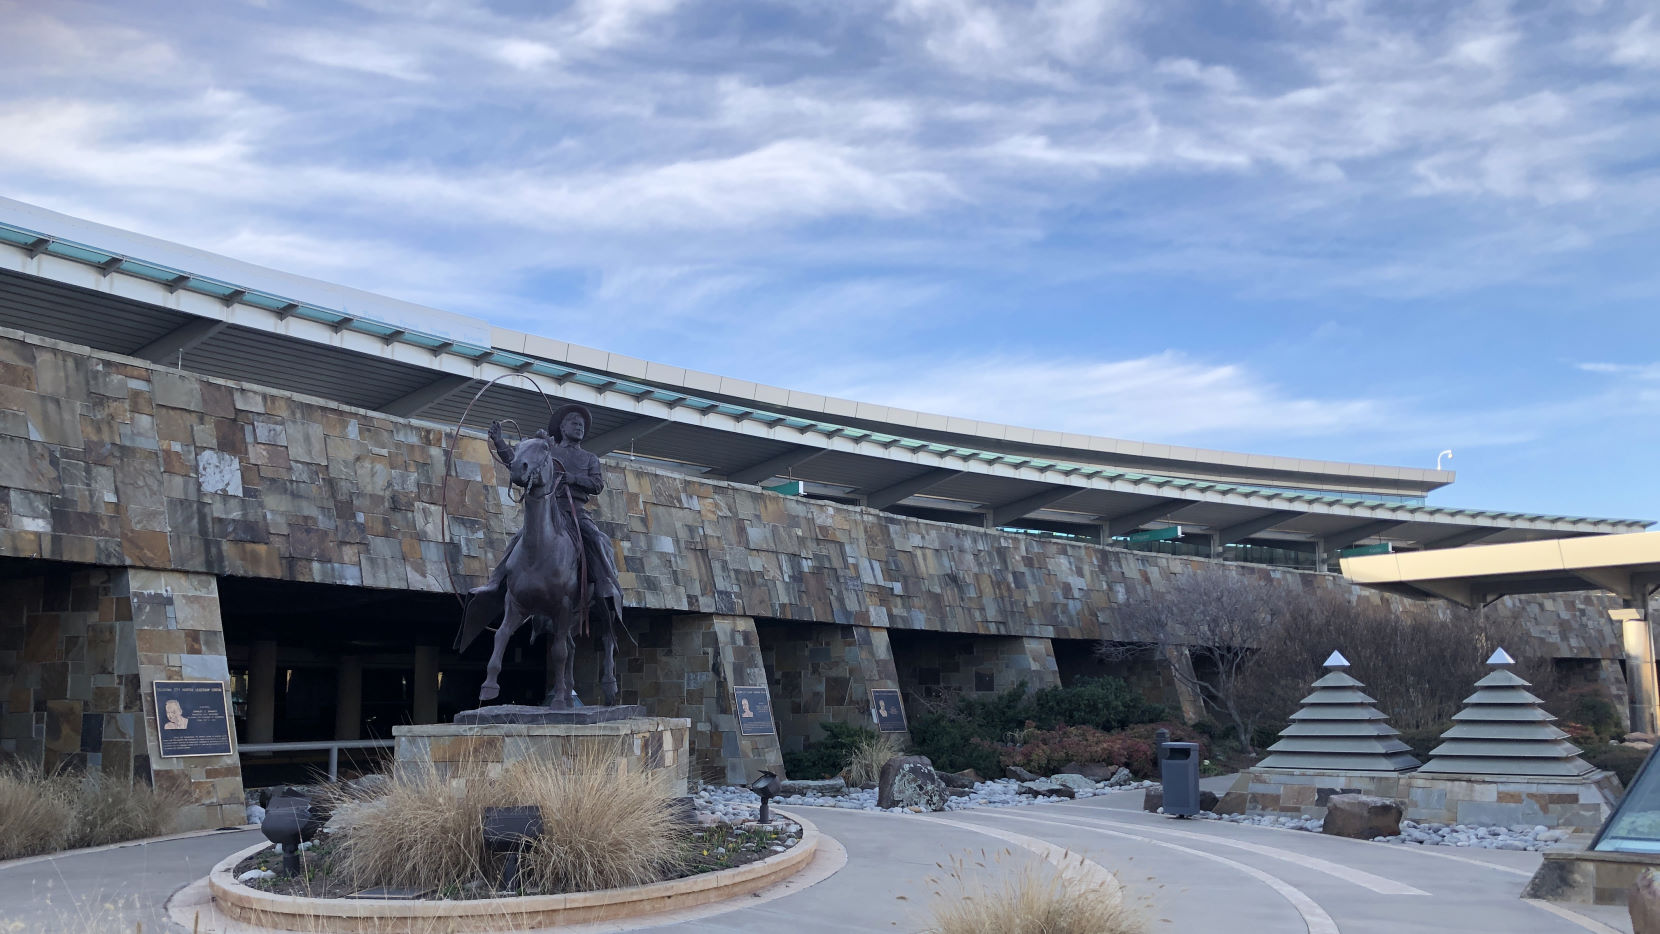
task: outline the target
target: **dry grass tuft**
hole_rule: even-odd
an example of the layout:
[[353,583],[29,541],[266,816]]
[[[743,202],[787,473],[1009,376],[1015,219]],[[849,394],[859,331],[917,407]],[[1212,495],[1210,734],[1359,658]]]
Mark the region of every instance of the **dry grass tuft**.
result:
[[880,733],[873,739],[867,740],[854,748],[846,766],[846,781],[854,786],[878,782],[882,768],[891,758],[904,754],[904,748],[896,734]]
[[[1095,873],[1082,873],[1084,858],[1068,856],[1069,864],[1058,869],[1041,861],[1026,861],[1021,868],[1010,871],[954,857],[947,868],[947,879],[933,904],[929,934],[1141,934],[1146,928],[1140,912],[1125,904],[1121,887],[1092,880]],[[1010,853],[1005,849],[994,862],[1001,864]]]
[[172,829],[183,802],[142,783],[121,784],[99,773],[56,772],[48,774],[29,766],[14,765],[0,769],[0,860],[161,835]]
[[482,809],[491,806],[537,805],[543,814],[544,833],[521,861],[521,881],[526,891],[549,893],[576,892],[643,884],[662,879],[678,866],[682,833],[667,804],[674,793],[664,778],[631,773],[617,774],[617,757],[595,755],[564,761],[524,760],[497,776],[476,776],[458,788],[432,778],[395,780],[369,800],[343,805],[352,809],[352,828],[341,847],[340,866],[357,884],[404,886],[451,891],[478,880],[494,881],[498,868],[487,861],[482,838]]
[[75,802],[75,831],[74,846],[93,846],[162,835],[174,829],[179,812],[186,802],[177,794],[157,790],[141,782],[121,783],[95,772],[79,780]]
[[429,774],[393,781],[374,794],[354,798],[349,794],[336,804],[336,813],[349,809],[351,831],[340,849],[339,867],[358,884],[441,889],[456,887],[481,876],[483,854],[481,808],[495,803],[490,794],[495,784],[482,780],[468,782],[460,790]]
[[10,859],[57,851],[71,846],[75,831],[76,792],[73,777],[59,775],[47,776],[36,770],[16,765],[0,769],[0,859]]

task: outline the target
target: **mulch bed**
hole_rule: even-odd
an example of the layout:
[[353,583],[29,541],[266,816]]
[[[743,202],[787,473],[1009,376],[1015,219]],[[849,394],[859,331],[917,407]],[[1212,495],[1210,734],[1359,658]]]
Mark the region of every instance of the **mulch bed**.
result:
[[[324,834],[301,852],[302,872],[292,877],[282,873],[282,853],[269,848],[239,861],[233,872],[234,877],[255,869],[277,872],[276,877],[243,883],[263,892],[313,898],[346,898],[368,887],[348,879],[337,872],[336,857],[345,841],[345,834]],[[788,833],[773,829],[759,829],[751,825],[739,828],[721,824],[688,833],[678,871],[664,875],[665,880],[736,868],[776,855],[775,847],[787,847],[800,843],[800,827]],[[483,879],[471,883],[409,896],[425,899],[468,900],[527,894],[560,894],[527,892],[499,893]]]

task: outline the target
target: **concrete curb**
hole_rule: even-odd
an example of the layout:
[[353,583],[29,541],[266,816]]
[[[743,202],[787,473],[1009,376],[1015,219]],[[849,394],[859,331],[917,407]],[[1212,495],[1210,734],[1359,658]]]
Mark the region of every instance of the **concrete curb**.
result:
[[0,861],[0,871],[21,866],[68,857],[138,846],[199,837],[227,834],[259,829],[259,824],[246,824],[242,826],[182,832],[155,837],[141,838],[96,846],[63,850],[32,856]]
[[469,900],[321,899],[261,892],[237,881],[232,872],[241,860],[271,846],[267,843],[235,853],[215,866],[207,879],[216,907],[228,917],[247,924],[289,931],[329,930],[357,934],[382,934],[409,930],[411,922],[419,922],[421,934],[437,934],[551,927],[598,921],[607,921],[690,908],[755,892],[801,871],[812,861],[822,838],[816,826],[796,813],[779,811],[802,826],[802,839],[787,851],[741,867],[640,886],[594,892]]

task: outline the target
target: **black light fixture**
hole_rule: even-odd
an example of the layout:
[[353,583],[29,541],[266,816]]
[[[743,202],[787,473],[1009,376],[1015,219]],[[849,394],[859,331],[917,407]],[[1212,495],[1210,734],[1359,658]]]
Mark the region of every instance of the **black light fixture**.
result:
[[770,811],[769,807],[770,799],[778,794],[781,789],[782,782],[774,772],[767,770],[761,770],[761,777],[750,784],[748,788],[759,796],[761,800],[759,816],[759,823],[765,824],[770,823]]
[[261,826],[261,831],[266,838],[282,848],[284,873],[290,875],[300,874],[301,866],[298,850],[300,844],[312,840],[325,824],[324,817],[312,804],[309,798],[292,788],[285,788],[269,800]]
[[543,833],[543,825],[540,807],[533,806],[487,807],[483,809],[483,825],[484,841],[489,851],[506,854],[498,891],[515,891],[518,886],[520,856],[523,849]]

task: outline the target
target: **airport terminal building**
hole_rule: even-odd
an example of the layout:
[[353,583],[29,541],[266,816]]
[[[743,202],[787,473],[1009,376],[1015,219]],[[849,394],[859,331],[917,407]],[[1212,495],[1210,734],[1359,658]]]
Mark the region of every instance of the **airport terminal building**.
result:
[[[897,691],[907,704],[933,693],[1056,683],[1102,670],[1093,646],[1117,636],[1115,609],[1210,561],[1262,578],[1349,589],[1331,570],[1344,552],[1428,549],[1641,531],[1648,522],[1455,509],[1427,502],[1451,472],[1235,454],[998,425],[780,389],[604,352],[249,264],[0,199],[0,753],[49,767],[82,767],[187,790],[198,826],[240,823],[243,789],[293,777],[292,769],[371,754],[399,723],[438,722],[474,705],[488,646],[452,652],[463,592],[484,582],[518,523],[518,509],[479,429],[498,418],[532,430],[548,419],[541,389],[593,411],[587,448],[603,458],[606,487],[591,509],[614,543],[633,644],[618,661],[624,701],[693,720],[694,774],[712,782],[748,779],[827,720],[869,721],[872,691]],[[1524,598],[1542,650],[1598,672],[1621,694],[1626,649],[1599,596]],[[174,697],[208,696],[222,693],[221,746],[171,720]],[[541,652],[518,649],[502,674],[504,701],[533,702],[543,690]],[[776,730],[762,735],[738,730],[732,692],[745,686],[769,692]],[[1150,658],[1137,683],[1192,708]]]

